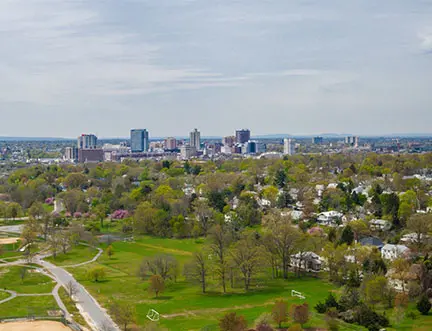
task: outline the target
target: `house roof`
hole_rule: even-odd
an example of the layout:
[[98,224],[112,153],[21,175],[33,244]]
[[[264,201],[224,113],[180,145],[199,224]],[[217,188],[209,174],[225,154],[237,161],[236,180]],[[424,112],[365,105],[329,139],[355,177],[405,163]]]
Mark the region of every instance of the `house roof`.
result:
[[387,244],[383,246],[382,250],[389,251],[394,251],[398,253],[404,253],[409,251],[409,249],[407,246],[403,245],[402,245]]
[[367,237],[360,239],[359,242],[362,246],[370,246],[383,247],[384,245],[384,244],[379,238],[373,237]]

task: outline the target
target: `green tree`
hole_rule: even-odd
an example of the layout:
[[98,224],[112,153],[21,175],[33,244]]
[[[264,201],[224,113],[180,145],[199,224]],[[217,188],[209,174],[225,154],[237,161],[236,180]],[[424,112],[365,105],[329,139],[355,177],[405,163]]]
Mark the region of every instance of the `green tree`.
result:
[[432,218],[431,214],[418,214],[411,216],[407,223],[406,228],[414,232],[416,234],[416,238],[415,242],[418,247],[422,246],[424,240],[429,231],[432,229]]
[[353,243],[354,239],[354,233],[350,225],[346,225],[348,226],[345,226],[342,232],[340,240],[340,244],[344,244],[350,245]]
[[429,312],[431,308],[431,304],[427,296],[425,295],[423,295],[417,303],[417,305],[416,306],[418,311],[423,315],[428,315]]
[[118,325],[120,325],[123,331],[127,331],[128,327],[128,325],[135,322],[136,320],[136,313],[135,308],[133,304],[129,302],[125,302],[119,303],[120,302],[115,302],[110,305],[109,309],[110,317],[111,315]]
[[112,245],[109,245],[106,250],[106,253],[109,258],[110,260],[111,258],[114,254],[115,253],[113,248]]
[[97,266],[93,267],[87,271],[87,278],[90,280],[94,282],[98,282],[104,278],[105,278],[106,274],[105,268],[101,266]]
[[287,176],[286,172],[282,169],[279,169],[275,174],[274,181],[275,185],[279,188],[284,188],[287,182]]

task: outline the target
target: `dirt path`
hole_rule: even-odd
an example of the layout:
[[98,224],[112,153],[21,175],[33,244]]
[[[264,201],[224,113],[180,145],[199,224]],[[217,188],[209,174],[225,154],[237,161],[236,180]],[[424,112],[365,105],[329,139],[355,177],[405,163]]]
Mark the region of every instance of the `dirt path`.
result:
[[270,306],[274,305],[274,302],[267,302],[267,303],[256,305],[246,305],[238,306],[223,308],[213,308],[198,310],[193,310],[185,312],[171,314],[163,315],[160,316],[166,319],[170,319],[178,317],[190,317],[200,315],[210,314],[215,314],[224,312],[228,312],[236,310],[247,309]]

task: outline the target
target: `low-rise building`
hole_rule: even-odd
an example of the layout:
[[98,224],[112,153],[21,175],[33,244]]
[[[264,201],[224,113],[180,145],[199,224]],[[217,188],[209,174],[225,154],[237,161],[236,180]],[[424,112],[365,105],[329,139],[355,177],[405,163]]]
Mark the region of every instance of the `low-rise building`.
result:
[[379,230],[383,231],[387,231],[391,229],[392,224],[389,221],[380,219],[374,219],[369,222],[369,226],[371,230],[375,231]]
[[409,256],[411,251],[410,250],[407,246],[403,245],[402,245],[387,244],[383,246],[381,250],[381,254],[384,259],[390,260],[394,260],[398,258],[405,258]]
[[298,268],[307,272],[317,272],[321,271],[323,262],[322,258],[318,255],[313,252],[299,252],[298,254],[292,255],[290,261],[291,267],[296,268]]
[[328,212],[323,212],[318,215],[317,218],[317,222],[320,224],[328,226],[336,226],[341,224],[342,222],[343,215],[341,212],[335,211],[326,211]]

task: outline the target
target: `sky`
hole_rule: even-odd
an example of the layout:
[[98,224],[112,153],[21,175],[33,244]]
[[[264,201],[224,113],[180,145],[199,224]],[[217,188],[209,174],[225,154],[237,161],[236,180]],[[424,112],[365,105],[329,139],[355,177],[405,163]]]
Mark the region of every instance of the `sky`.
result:
[[196,126],[204,136],[228,135],[240,128],[250,128],[253,135],[339,133],[363,134],[432,133],[432,0],[210,0],[0,0],[0,136],[75,137],[82,133],[94,133],[101,137],[127,137],[131,128],[147,128],[152,136],[184,136]]

